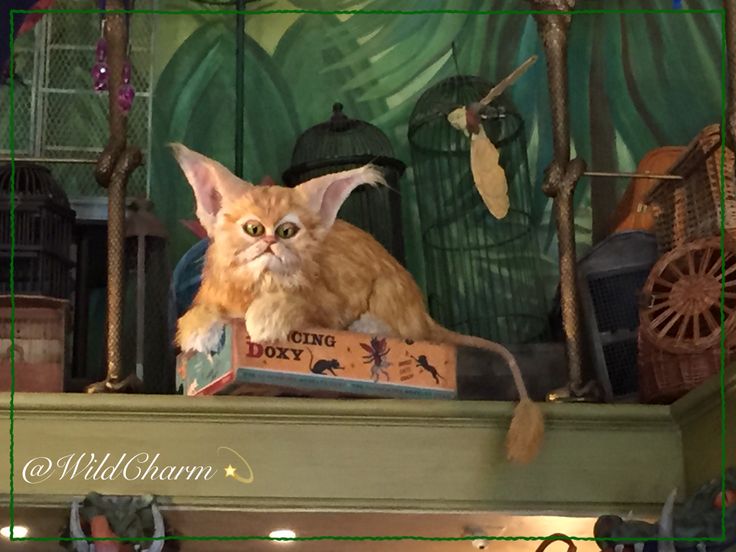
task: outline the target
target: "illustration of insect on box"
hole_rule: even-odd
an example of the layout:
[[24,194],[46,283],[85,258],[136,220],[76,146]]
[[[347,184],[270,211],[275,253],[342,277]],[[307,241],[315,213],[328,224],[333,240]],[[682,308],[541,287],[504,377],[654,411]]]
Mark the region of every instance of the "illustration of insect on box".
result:
[[318,330],[292,332],[286,342],[267,344],[254,343],[249,340],[244,323],[233,319],[223,330],[219,350],[209,357],[201,353],[179,356],[177,363],[177,387],[181,393],[189,396],[214,395],[303,396],[315,397],[456,398],[456,349],[451,346],[355,333]]

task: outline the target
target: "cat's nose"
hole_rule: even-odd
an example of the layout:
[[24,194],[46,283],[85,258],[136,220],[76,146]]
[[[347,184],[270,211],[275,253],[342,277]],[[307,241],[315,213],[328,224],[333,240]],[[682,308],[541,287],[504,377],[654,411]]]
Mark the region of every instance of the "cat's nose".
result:
[[264,235],[260,240],[268,245],[271,245],[277,242],[277,240],[276,236],[272,235]]

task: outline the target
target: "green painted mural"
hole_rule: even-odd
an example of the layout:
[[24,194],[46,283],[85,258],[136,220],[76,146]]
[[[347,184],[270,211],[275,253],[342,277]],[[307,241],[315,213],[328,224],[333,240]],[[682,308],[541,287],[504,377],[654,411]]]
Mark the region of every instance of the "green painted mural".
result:
[[[533,17],[517,13],[487,13],[491,11],[526,8],[508,0],[404,0],[401,10],[482,10],[486,13],[390,14],[374,13],[399,7],[391,0],[281,0],[248,3],[248,9],[363,10],[371,13],[350,15],[286,14],[248,14],[245,65],[245,176],[257,181],[266,174],[278,177],[288,165],[291,148],[299,132],[328,118],[331,102],[342,101],[346,111],[379,127],[391,138],[399,158],[411,165],[406,129],[412,109],[420,94],[435,82],[456,74],[473,74],[496,82],[533,53],[544,57]],[[596,170],[633,170],[646,151],[662,145],[687,143],[704,125],[720,120],[721,24],[719,14],[638,13],[600,13],[576,15],[571,30],[569,53],[573,149]],[[185,184],[164,144],[178,139],[232,167],[234,158],[234,16],[208,15],[164,15],[159,26],[156,66],[160,68],[154,98],[151,194],[161,214],[173,231],[173,256],[179,256],[196,241],[177,222],[192,215],[192,201]],[[551,135],[545,65],[540,61],[508,95],[525,121],[532,190],[531,218],[542,247],[540,263],[551,295],[556,281],[556,247],[549,201],[540,190],[541,174],[551,158]],[[423,193],[421,183],[413,182],[411,166],[401,181],[408,268],[422,281],[424,270],[415,195]],[[590,187],[601,184],[583,180],[576,195],[578,240],[582,249],[590,243],[592,223]],[[635,1],[589,1],[579,8],[637,9]],[[213,10],[217,7],[190,1],[179,2],[176,8]],[[651,0],[647,9],[672,9],[671,0]],[[707,0],[687,2],[690,9],[709,8]],[[627,183],[623,179],[614,185],[619,193]]]

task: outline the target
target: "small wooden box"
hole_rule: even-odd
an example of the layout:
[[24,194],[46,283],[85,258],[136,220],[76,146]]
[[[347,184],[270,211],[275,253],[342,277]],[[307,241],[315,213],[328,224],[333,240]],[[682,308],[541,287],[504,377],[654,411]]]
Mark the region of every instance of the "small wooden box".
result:
[[266,345],[251,343],[241,320],[235,320],[225,326],[220,350],[212,356],[212,362],[202,353],[191,356],[180,355],[177,364],[177,386],[185,395],[243,395],[337,397],[450,398],[456,397],[456,349],[450,346],[424,342],[413,342],[392,338],[384,338],[355,333],[319,330],[292,332],[286,342]]
[[[63,392],[66,358],[66,334],[68,310],[68,301],[44,296],[16,296],[14,329],[15,339],[15,356],[14,371],[16,392]],[[10,391],[11,385],[11,305],[9,296],[0,296],[0,391]]]

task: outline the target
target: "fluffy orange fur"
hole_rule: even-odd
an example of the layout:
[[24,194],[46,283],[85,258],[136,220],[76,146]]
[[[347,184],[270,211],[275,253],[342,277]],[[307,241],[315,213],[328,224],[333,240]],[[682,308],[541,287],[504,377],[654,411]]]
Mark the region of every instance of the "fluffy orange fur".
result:
[[[180,338],[185,338],[185,319],[199,317],[196,311],[201,308],[222,318],[244,317],[255,304],[260,312],[258,316],[261,320],[248,323],[249,333],[254,339],[266,341],[284,339],[291,330],[307,327],[345,329],[366,312],[387,323],[393,335],[420,340],[430,336],[432,327],[424,312],[423,296],[410,274],[382,248],[371,235],[342,220],[337,219],[329,232],[322,232],[313,216],[297,203],[287,188],[273,187],[255,187],[225,209],[220,233],[207,250],[201,286],[192,308],[181,321]],[[283,275],[265,270],[251,270],[239,260],[239,244],[243,239],[237,213],[250,212],[267,227],[272,227],[286,213],[297,213],[305,226],[293,240],[294,255],[299,259],[293,271]],[[257,324],[264,335],[252,336]]]
[[[195,193],[198,217],[210,236],[211,243],[206,255],[201,286],[189,310],[178,320],[177,343],[184,351],[208,352],[214,349],[224,323],[231,318],[244,318],[249,337],[258,343],[284,340],[292,330],[316,328],[362,331],[371,326],[383,335],[484,348],[500,355],[508,362],[521,398],[507,440],[508,458],[522,462],[532,460],[541,444],[544,424],[538,406],[530,401],[514,357],[502,346],[483,339],[457,334],[440,326],[428,315],[422,293],[412,276],[369,234],[336,217],[339,207],[353,189],[362,184],[383,182],[382,174],[376,167],[368,166],[318,178],[292,189],[276,186],[256,186],[238,179],[220,164],[180,145],[174,145],[174,152]],[[282,231],[286,224],[295,233],[287,237]]]

